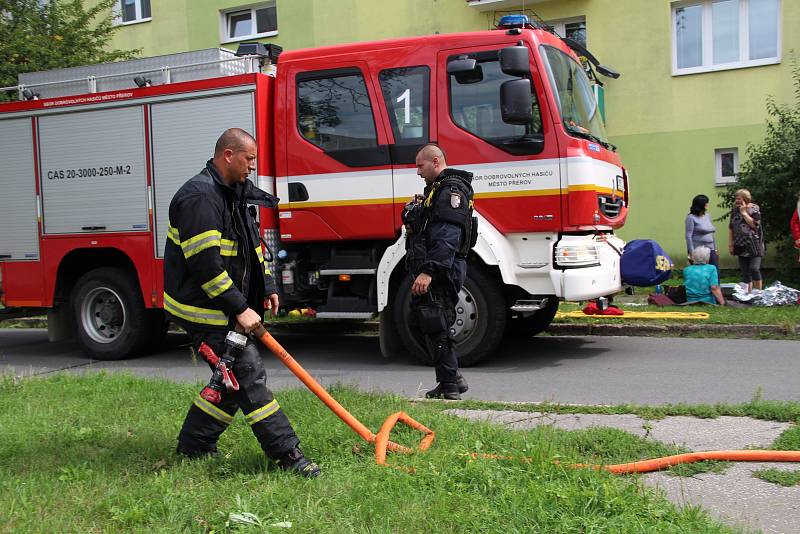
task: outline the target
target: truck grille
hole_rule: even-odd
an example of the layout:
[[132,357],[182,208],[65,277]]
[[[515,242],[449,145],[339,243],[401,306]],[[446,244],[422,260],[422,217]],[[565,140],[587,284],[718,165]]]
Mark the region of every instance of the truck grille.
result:
[[612,197],[600,195],[598,197],[599,211],[607,218],[615,218],[619,216],[621,210],[624,205],[624,200],[621,198],[612,199]]

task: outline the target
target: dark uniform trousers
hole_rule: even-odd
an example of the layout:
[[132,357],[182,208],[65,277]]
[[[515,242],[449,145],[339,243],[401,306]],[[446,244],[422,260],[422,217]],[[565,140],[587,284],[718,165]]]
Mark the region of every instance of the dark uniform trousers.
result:
[[454,342],[450,334],[450,327],[454,323],[456,315],[455,307],[458,301],[458,294],[449,278],[435,277],[428,288],[428,293],[421,295],[412,295],[411,304],[411,312],[412,326],[424,342],[429,354],[432,356],[435,366],[436,381],[440,383],[456,383],[458,373],[458,363],[456,354],[453,347]]
[[[247,345],[234,362],[233,372],[240,386],[239,391],[223,393],[221,402],[217,405],[212,404],[198,395],[189,410],[178,438],[179,446],[192,451],[203,452],[215,452],[218,439],[233,420],[238,409],[242,410],[246,420],[267,456],[274,458],[281,457],[300,443],[287,417],[281,409],[266,383],[266,373],[257,346],[250,340]],[[221,356],[225,350],[224,341],[226,332],[216,331],[190,331],[193,345],[197,350],[203,341],[210,346],[216,354]]]

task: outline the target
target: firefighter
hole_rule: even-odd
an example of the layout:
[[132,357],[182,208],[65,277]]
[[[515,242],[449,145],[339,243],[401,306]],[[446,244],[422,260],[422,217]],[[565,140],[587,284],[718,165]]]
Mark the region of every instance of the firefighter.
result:
[[437,386],[426,393],[426,397],[459,400],[469,386],[459,371],[450,328],[455,320],[458,295],[466,276],[466,258],[477,231],[476,222],[472,216],[472,173],[447,167],[444,151],[435,144],[426,144],[418,150],[416,157],[417,174],[423,178],[426,184],[423,195],[416,195],[406,206],[403,212],[403,221],[406,228],[406,268],[414,278],[411,290],[411,327],[423,342],[435,365]]
[[[275,283],[264,259],[258,229],[254,219],[255,207],[247,204],[276,207],[278,199],[256,188],[247,177],[255,168],[257,145],[255,139],[242,129],[234,128],[225,131],[217,141],[213,157],[201,172],[185,183],[174,196],[169,207],[169,227],[164,260],[164,308],[173,320],[182,325],[189,334],[196,349],[205,341],[217,355],[223,354],[227,331],[236,329],[247,334],[260,325],[265,307],[276,313],[279,304]],[[288,419],[266,385],[266,373],[257,348],[251,338],[233,364],[233,372],[239,383],[240,390],[223,393],[220,404],[213,404],[198,395],[189,410],[178,438],[177,452],[189,458],[217,454],[217,440],[232,421],[237,410],[241,409],[266,455],[284,469],[312,478],[320,474],[320,467],[306,458],[298,446],[299,441]]]

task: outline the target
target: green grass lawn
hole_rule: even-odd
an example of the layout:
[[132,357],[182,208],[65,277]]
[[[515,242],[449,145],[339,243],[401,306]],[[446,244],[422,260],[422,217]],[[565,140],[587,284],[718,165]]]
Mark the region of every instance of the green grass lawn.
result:
[[[362,442],[307,390],[280,391],[278,398],[295,425],[306,453],[323,467],[323,477],[310,481],[269,467],[241,415],[220,440],[221,457],[196,461],[182,460],[172,452],[185,411],[200,387],[121,375],[80,376],[60,375],[45,379],[0,378],[0,495],[0,531],[29,532],[222,532],[240,530],[255,532],[507,532],[732,532],[693,506],[680,510],[634,478],[558,465],[551,461],[617,463],[675,453],[675,449],[609,427],[569,432],[545,427],[518,432],[443,414],[443,403],[414,403],[395,396],[359,393],[351,389],[334,388],[333,395],[374,432],[389,414],[402,409],[438,433],[429,452],[406,456],[390,455],[390,464],[416,469],[414,474],[375,465],[372,447]],[[474,451],[533,458],[532,462],[472,460],[465,454]],[[398,428],[392,439],[409,445],[417,443],[419,434]]]

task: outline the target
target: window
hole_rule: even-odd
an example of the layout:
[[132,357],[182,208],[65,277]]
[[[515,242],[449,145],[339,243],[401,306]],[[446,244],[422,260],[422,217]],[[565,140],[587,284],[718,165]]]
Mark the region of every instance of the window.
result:
[[151,20],[151,13],[150,0],[119,0],[119,17],[117,17],[117,21],[122,24],[143,22]]
[[267,4],[261,4],[248,8],[239,8],[222,13],[222,42],[231,42],[248,39],[272,36],[277,35],[277,8],[274,1]]
[[384,147],[378,147],[372,108],[363,76],[359,69],[338,69],[334,71],[301,73],[297,78],[297,123],[299,131],[303,138],[320,148],[332,157],[350,166],[364,166],[384,164],[388,163],[388,153]]
[[394,156],[393,163],[411,163],[415,161],[416,149],[429,141],[429,83],[430,71],[427,66],[387,69],[380,72],[379,78],[394,137],[395,144],[393,148]]
[[587,47],[587,33],[585,19],[582,18],[577,20],[554,22],[547,22],[546,24],[552,28],[558,36],[572,39],[584,46]]
[[580,64],[562,51],[551,46],[541,46],[542,54],[546,61],[550,80],[565,130],[572,135],[585,138],[599,142],[608,148],[609,146],[598,100],[592,85]]
[[728,148],[724,149],[715,149],[715,185],[724,185],[736,181],[739,168],[738,153],[738,148]]
[[780,39],[779,28],[780,0],[705,0],[675,4],[672,9],[673,35],[673,74],[678,75],[778,63],[780,59]]
[[[468,57],[476,59],[478,68],[476,77],[460,82],[455,74],[451,74],[449,82],[451,115],[456,125],[478,137],[512,154],[524,154],[537,153],[529,150],[524,142],[525,136],[543,133],[541,116],[534,86],[532,85],[532,109],[533,120],[531,125],[514,125],[503,122],[500,103],[500,87],[503,82],[517,78],[503,73],[500,68],[497,50],[469,54]],[[451,60],[459,59],[459,55],[447,59]]]

